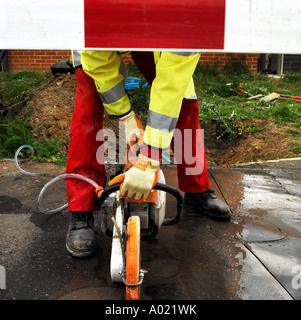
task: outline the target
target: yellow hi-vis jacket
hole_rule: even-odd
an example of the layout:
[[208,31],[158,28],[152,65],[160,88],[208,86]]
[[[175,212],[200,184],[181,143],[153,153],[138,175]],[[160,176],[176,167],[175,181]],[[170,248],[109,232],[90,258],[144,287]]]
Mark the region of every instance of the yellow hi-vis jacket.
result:
[[[169,148],[174,130],[176,126],[183,99],[196,99],[192,76],[199,60],[200,54],[191,52],[154,52],[154,57],[156,65],[156,77],[153,82],[150,94],[150,100],[147,125],[145,129],[144,138],[144,142],[149,146],[161,149]],[[127,71],[120,54],[116,51],[97,51],[81,50],[81,63],[84,71],[93,78],[100,97],[107,112],[111,115],[120,116],[126,114],[131,109],[130,102],[125,91],[125,84],[127,77]]]

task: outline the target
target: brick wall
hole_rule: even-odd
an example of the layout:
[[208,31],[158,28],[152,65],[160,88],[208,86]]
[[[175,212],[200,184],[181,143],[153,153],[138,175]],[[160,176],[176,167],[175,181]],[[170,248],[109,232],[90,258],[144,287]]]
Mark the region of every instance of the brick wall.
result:
[[[64,58],[70,58],[70,50],[9,50],[8,54],[9,72],[14,73],[27,70],[28,71],[50,71],[50,67],[55,63]],[[210,53],[204,53],[201,55],[200,62],[202,64],[208,64],[212,65],[217,62],[222,69],[231,58],[231,54],[225,53]],[[244,54],[246,57],[245,61],[248,66],[249,70],[253,73],[257,73],[258,54]],[[126,64],[132,62],[130,55],[124,59]],[[232,54],[233,57],[238,57],[243,54]]]
[[50,71],[50,67],[55,63],[64,58],[69,58],[71,50],[8,50],[8,64],[9,72],[16,73],[22,71]]
[[220,68],[224,68],[227,62],[231,61],[231,57],[236,58],[240,58],[242,55],[246,58],[242,61],[244,61],[248,67],[249,71],[253,73],[257,73],[258,69],[258,61],[259,55],[257,54],[242,54],[234,53],[236,54],[222,53],[213,53],[209,52],[207,53],[203,53],[200,58],[200,64],[208,64],[212,66],[214,63],[218,63],[218,64]]

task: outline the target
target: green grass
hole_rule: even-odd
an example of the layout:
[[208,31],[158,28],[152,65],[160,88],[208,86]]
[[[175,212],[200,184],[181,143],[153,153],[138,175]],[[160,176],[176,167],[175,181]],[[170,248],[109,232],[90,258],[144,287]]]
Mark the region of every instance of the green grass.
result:
[[8,73],[0,73],[0,94],[2,95],[3,101],[7,101],[10,99],[20,100],[28,91],[29,89],[46,80],[50,78],[50,73],[42,73],[31,71],[33,72],[27,71],[14,74]]
[[[220,72],[216,71],[215,66],[211,67],[206,67],[198,67],[194,75],[196,89],[200,106],[200,121],[206,125],[210,121],[214,121],[217,125],[216,138],[225,138],[232,139],[236,138],[242,129],[242,121],[249,120],[273,118],[279,124],[290,124],[294,125],[296,129],[293,135],[298,136],[300,132],[301,122],[301,103],[293,102],[289,99],[280,101],[266,102],[258,100],[248,100],[246,96],[238,92],[239,87],[253,95],[261,94],[266,95],[275,92],[285,95],[290,95],[301,96],[301,77],[294,75],[287,75],[281,79],[275,79],[262,75],[252,75],[247,72],[237,74],[229,73],[227,69]],[[256,127],[246,128],[249,133],[256,133]]]
[[292,142],[294,143],[290,143],[291,149],[290,147],[290,151],[297,155],[300,155],[301,153],[301,143],[300,143]]
[[[44,138],[42,141],[36,141],[30,129],[29,122],[18,119],[9,119],[5,118],[0,121],[0,157],[13,159],[16,151],[20,146],[28,144],[32,146],[35,151],[35,155],[33,159],[55,163],[59,165],[66,165],[67,156],[59,148],[65,143],[60,140]],[[49,79],[51,75],[50,73],[44,73],[26,71],[15,74],[5,73],[0,73],[0,92],[3,102],[6,102],[12,98],[15,102],[22,100],[24,97],[29,95],[32,88],[41,83]],[[31,152],[29,149],[23,149],[18,157],[25,158],[29,156]]]
[[[301,103],[293,102],[289,99],[285,101],[267,102],[256,100],[248,100],[246,96],[238,92],[238,87],[254,95],[261,94],[265,95],[275,92],[285,95],[301,96],[301,75],[289,74],[281,79],[274,79],[264,75],[253,75],[249,73],[242,59],[231,59],[223,70],[219,70],[217,64],[198,66],[194,74],[195,86],[200,108],[199,118],[202,123],[215,122],[217,128],[215,133],[216,139],[234,139],[242,133],[252,134],[264,129],[259,129],[253,120],[272,118],[281,125],[289,125],[290,129],[286,128],[286,132],[296,139],[301,136]],[[0,157],[13,158],[15,152],[21,145],[28,144],[32,145],[36,152],[35,159],[54,162],[65,166],[67,157],[60,149],[66,142],[46,138],[39,142],[35,140],[28,123],[20,120],[5,119],[0,122]],[[17,101],[28,95],[33,87],[40,83],[49,79],[50,74],[43,74],[35,72],[22,72],[17,74],[0,74],[0,93],[4,102],[13,99]],[[128,93],[133,109],[146,121],[148,112],[150,85],[132,90]],[[129,76],[142,78],[142,86],[146,81],[135,65],[129,64]],[[300,154],[300,143],[292,142],[291,151],[296,154]],[[27,157],[31,151],[24,149],[20,157]],[[248,124],[243,120],[249,120]]]
[[299,127],[299,130],[293,129],[289,129],[285,131],[287,133],[294,137],[301,137],[301,131]]
[[[225,138],[230,139],[234,139],[243,132],[251,134],[259,131],[255,124],[244,125],[244,120],[249,120],[273,118],[278,124],[285,124],[289,123],[295,126],[293,135],[297,137],[300,133],[301,121],[301,103],[293,102],[290,100],[271,102],[267,102],[256,100],[248,100],[246,96],[238,92],[239,87],[254,95],[260,94],[267,95],[273,92],[277,92],[283,95],[301,95],[301,77],[298,75],[290,74],[286,75],[281,79],[276,79],[263,75],[254,75],[249,73],[247,67],[244,63],[243,57],[230,59],[223,70],[220,70],[217,63],[210,65],[198,65],[194,74],[194,80],[200,108],[199,118],[203,125],[211,121],[215,122],[217,126],[215,134],[217,139]],[[146,119],[149,101],[149,96],[150,86],[129,92],[129,98],[136,112],[141,111]],[[130,76],[144,79],[134,64],[129,64],[129,73]]]
[[[15,119],[6,119],[1,121],[0,122],[0,157],[13,159],[16,151],[20,146],[25,145],[31,145],[35,151],[35,155],[33,159],[37,160],[42,161],[52,162],[58,165],[66,165],[67,157],[59,148],[65,143],[61,140],[51,139],[45,138],[40,141],[35,140],[32,133],[29,128],[29,124],[21,120]],[[28,149],[23,149],[20,154],[18,158],[26,158],[30,155],[31,151]]]

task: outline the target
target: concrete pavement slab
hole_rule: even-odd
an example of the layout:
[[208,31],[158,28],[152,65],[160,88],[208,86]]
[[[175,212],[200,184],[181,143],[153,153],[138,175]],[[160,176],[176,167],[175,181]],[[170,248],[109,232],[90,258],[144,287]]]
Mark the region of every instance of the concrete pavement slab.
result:
[[[210,168],[210,178],[211,186],[221,198],[228,203],[233,213],[233,219],[229,222],[218,222],[210,220],[196,211],[185,209],[182,221],[174,226],[163,227],[160,231],[158,245],[142,244],[142,267],[148,271],[143,284],[143,298],[149,300],[189,300],[215,300],[300,299],[300,236],[300,172],[298,167],[253,166],[248,165],[234,168]],[[16,169],[13,163],[0,162],[1,187],[0,192],[0,264],[5,268],[7,288],[0,290],[0,299],[9,300],[37,299],[72,300],[82,299],[119,300],[124,299],[124,286],[112,284],[110,278],[110,259],[111,239],[99,231],[97,237],[98,249],[96,255],[89,259],[74,259],[69,256],[65,248],[65,239],[70,217],[67,211],[52,215],[46,215],[39,212],[37,200],[40,190],[50,178],[25,176]],[[66,202],[66,189],[64,181],[60,181],[48,190],[43,203],[49,209],[57,208]],[[51,164],[27,163],[22,165],[29,171],[61,174],[65,169]],[[176,168],[171,166],[164,168],[167,183],[177,187]],[[174,215],[175,201],[168,197],[167,215]],[[95,219],[99,223],[99,212],[95,212]]]
[[[235,233],[231,231],[226,234],[236,241],[242,242],[261,264],[287,292],[294,299],[301,299],[300,279],[301,259],[301,187],[300,183],[301,179],[300,160],[287,160],[268,163],[256,164],[213,170],[213,174],[222,192],[234,213],[233,221],[244,228]],[[222,228],[218,228],[218,232],[222,233]]]

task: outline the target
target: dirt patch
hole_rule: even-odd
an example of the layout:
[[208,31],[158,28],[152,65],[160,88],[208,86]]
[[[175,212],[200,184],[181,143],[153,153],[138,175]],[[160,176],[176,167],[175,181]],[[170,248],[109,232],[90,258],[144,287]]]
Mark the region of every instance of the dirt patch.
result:
[[[300,139],[293,140],[291,135],[285,132],[292,127],[284,126],[279,126],[273,119],[269,118],[264,120],[254,120],[253,123],[258,128],[258,132],[241,134],[236,138],[232,140],[222,139],[217,139],[213,136],[216,131],[216,124],[212,123],[204,127],[206,153],[208,164],[225,165],[229,165],[244,162],[262,161],[296,157],[296,154],[290,151],[290,143],[293,141],[300,141]],[[244,121],[246,125],[250,121]]]
[[[27,103],[18,116],[23,119],[27,119],[30,118],[30,123],[31,129],[34,134],[35,138],[39,141],[45,137],[51,139],[64,140],[66,147],[69,143],[70,137],[70,131],[75,102],[76,88],[77,86],[74,74],[57,74],[49,79],[48,81],[36,87],[31,93],[31,99]],[[104,128],[115,130],[118,131],[118,122],[105,115],[104,120]]]
[[40,141],[43,137],[60,139],[68,141],[72,118],[75,100],[76,85],[75,76],[71,74],[64,75],[63,74],[52,77],[46,82],[36,87],[31,94],[32,96],[31,100],[27,102],[26,107],[22,109],[19,115],[21,118],[26,119],[30,117],[30,125],[36,139]]
[[[256,120],[252,122],[258,127],[258,132],[241,134],[239,137],[233,140],[221,139],[216,139],[215,133],[216,129],[216,123],[209,123],[201,128],[204,129],[206,153],[207,159],[209,165],[228,165],[243,162],[294,157],[296,155],[289,151],[292,137],[284,131],[290,128],[277,125],[271,118],[263,120]],[[44,137],[60,139],[65,141],[68,146],[72,118],[75,101],[76,85],[75,75],[71,74],[59,74],[52,77],[46,82],[36,87],[33,91],[30,99],[19,113],[18,116],[24,119],[30,118],[30,123],[33,133],[38,141]],[[111,129],[118,133],[118,121],[112,119],[105,115],[104,120],[104,128]],[[64,151],[67,152],[67,146]]]

